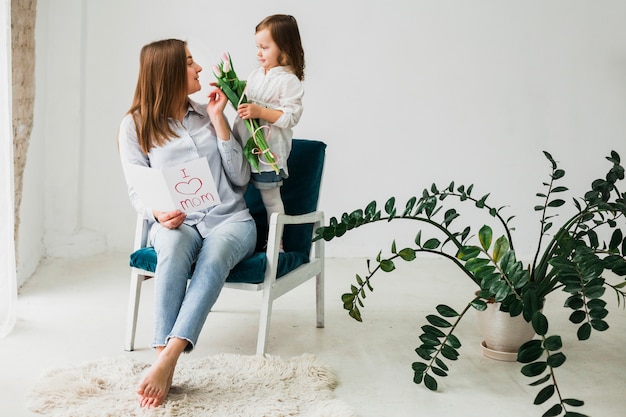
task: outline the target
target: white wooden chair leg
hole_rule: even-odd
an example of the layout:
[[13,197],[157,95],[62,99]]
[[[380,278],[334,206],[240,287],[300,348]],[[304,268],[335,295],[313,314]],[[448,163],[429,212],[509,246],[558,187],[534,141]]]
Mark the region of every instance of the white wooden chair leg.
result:
[[265,355],[267,348],[267,343],[268,341],[273,299],[270,293],[272,288],[265,288],[263,298],[263,303],[261,307],[259,322],[259,328],[257,344],[257,355]]
[[134,351],[134,344],[137,322],[139,303],[141,292],[141,288],[144,277],[140,277],[138,274],[133,272],[131,275],[131,279],[127,317],[125,345],[125,351]]
[[324,328],[324,271],[322,270],[316,277],[316,328]]

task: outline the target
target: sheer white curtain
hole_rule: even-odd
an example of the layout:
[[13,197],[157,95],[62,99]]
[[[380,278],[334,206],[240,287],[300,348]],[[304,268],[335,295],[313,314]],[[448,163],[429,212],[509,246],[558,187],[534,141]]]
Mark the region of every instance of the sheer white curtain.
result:
[[0,337],[4,337],[13,329],[16,319],[16,308],[17,294],[14,231],[14,209],[13,140],[11,107],[12,103],[11,88],[11,47],[10,0],[0,0]]

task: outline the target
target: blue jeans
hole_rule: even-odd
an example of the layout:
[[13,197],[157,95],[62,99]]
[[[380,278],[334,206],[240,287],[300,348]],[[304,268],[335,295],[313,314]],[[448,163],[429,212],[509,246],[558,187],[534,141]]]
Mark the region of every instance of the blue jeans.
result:
[[256,226],[253,220],[225,223],[203,238],[195,227],[184,224],[173,230],[158,226],[152,238],[152,243],[156,251],[158,261],[155,273],[155,325],[153,347],[165,347],[170,338],[180,338],[188,341],[187,352],[193,349],[208,315],[218,296],[231,269],[244,258],[249,256],[254,252],[256,241]]

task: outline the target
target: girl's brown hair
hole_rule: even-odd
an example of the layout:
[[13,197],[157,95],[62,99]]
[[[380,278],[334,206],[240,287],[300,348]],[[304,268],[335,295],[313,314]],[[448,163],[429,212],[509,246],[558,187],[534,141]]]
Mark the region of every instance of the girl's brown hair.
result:
[[173,137],[177,136],[169,124],[169,118],[174,116],[187,99],[186,42],[175,39],[168,39],[150,43],[142,48],[140,55],[139,75],[132,105],[128,112],[134,119],[139,143],[144,153],[148,153],[152,148],[161,146]]
[[304,80],[305,59],[299,31],[296,19],[293,16],[278,14],[267,17],[256,26],[255,33],[264,29],[268,29],[274,41],[280,50],[281,54],[279,63],[282,65],[288,65],[292,67],[295,74],[301,81]]

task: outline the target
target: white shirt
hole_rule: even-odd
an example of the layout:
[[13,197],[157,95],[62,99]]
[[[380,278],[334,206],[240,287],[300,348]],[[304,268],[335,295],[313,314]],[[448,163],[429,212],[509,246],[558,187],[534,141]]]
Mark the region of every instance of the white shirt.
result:
[[[268,144],[272,152],[278,156],[278,167],[288,174],[286,162],[290,152],[293,135],[293,128],[299,121],[303,111],[302,100],[304,89],[302,83],[289,67],[280,66],[270,69],[266,74],[264,68],[260,67],[251,73],[247,80],[246,95],[249,102],[269,108],[282,111],[282,115],[275,123],[271,124],[261,119],[261,125],[270,125],[270,130]],[[233,131],[240,138],[244,145],[251,135],[240,118],[236,118]],[[264,171],[272,171],[271,165],[259,164],[259,170]],[[268,138],[267,129],[264,129],[265,138]]]

